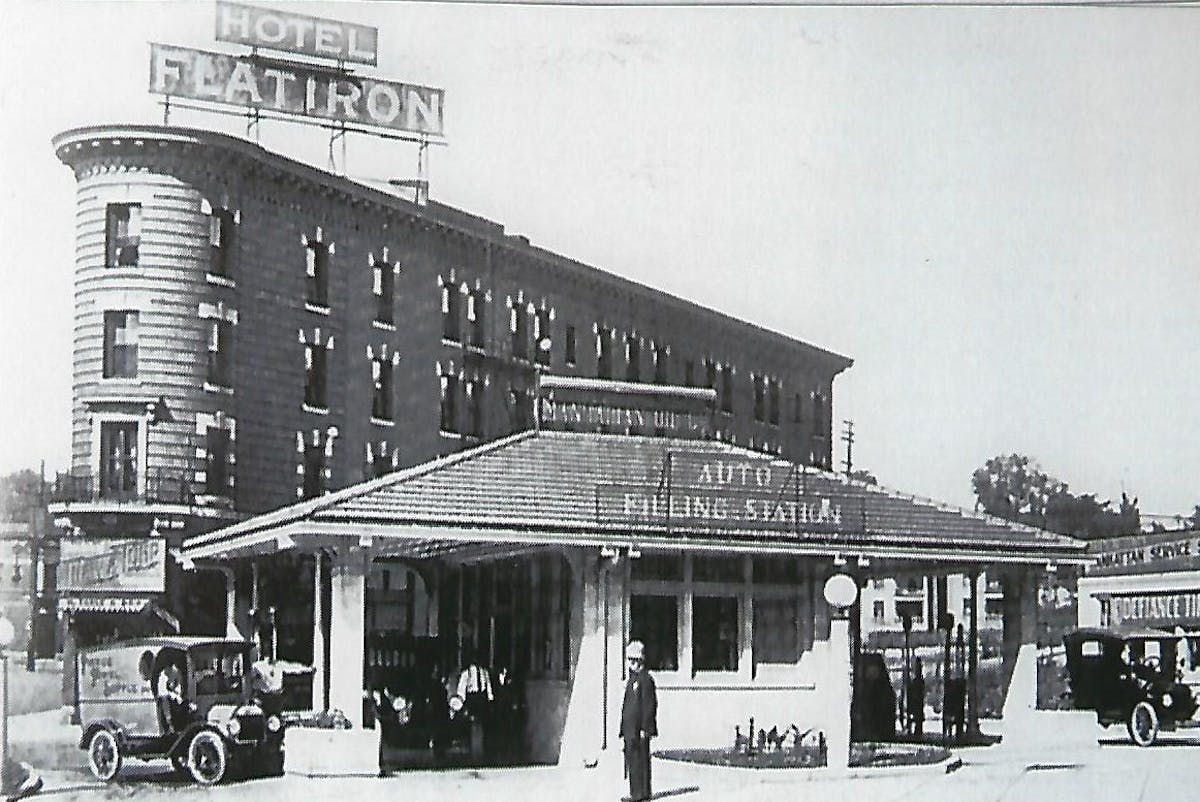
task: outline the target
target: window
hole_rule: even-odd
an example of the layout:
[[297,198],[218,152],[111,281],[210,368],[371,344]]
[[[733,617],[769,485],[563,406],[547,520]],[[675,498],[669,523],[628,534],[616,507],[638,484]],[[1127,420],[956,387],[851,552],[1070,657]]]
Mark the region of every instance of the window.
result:
[[318,240],[312,241],[306,239],[306,294],[305,299],[308,304],[319,307],[328,307],[329,303],[328,288],[328,278],[330,247],[325,243]]
[[521,299],[512,301],[510,309],[510,326],[512,354],[514,358],[528,359],[528,315]]
[[878,599],[873,601],[872,606],[873,619],[877,622],[883,622],[885,619],[885,604],[883,600]]
[[236,214],[228,209],[214,207],[209,216],[209,230],[210,256],[208,272],[213,275],[227,277],[231,274],[236,221]]
[[626,360],[627,364],[626,373],[626,380],[632,382],[636,382],[640,381],[640,343],[636,335],[626,335],[625,342]]
[[923,603],[921,600],[905,600],[897,599],[896,604],[896,616],[903,620],[906,616],[909,620],[916,622],[922,622],[924,618]]
[[442,293],[443,339],[447,341],[457,343],[461,341],[459,291],[452,281],[442,283],[441,289]]
[[444,373],[441,377],[440,426],[441,431],[449,433],[455,433],[459,432],[457,417],[457,398],[459,391],[459,376]]
[[825,397],[818,391],[813,391],[812,395],[813,425],[813,437],[825,438],[826,423],[825,418]]
[[667,363],[668,351],[666,345],[656,345],[653,352],[654,366],[654,379],[655,383],[662,384],[668,383],[668,367]]
[[684,386],[694,386],[694,362],[691,360],[686,360],[684,364]]
[[382,441],[376,444],[368,444],[368,477],[377,478],[385,475],[394,469],[393,463],[389,456],[386,442]]
[[770,379],[768,387],[769,392],[768,403],[768,418],[771,425],[778,426],[780,422],[780,407],[781,385],[779,379]]
[[610,329],[599,327],[597,331],[597,378],[608,379],[612,378],[613,372],[612,333]]
[[373,293],[375,304],[375,321],[390,325],[394,323],[395,276],[399,268],[398,264],[394,265],[387,262],[387,251],[385,248],[382,260],[377,261],[373,254],[370,258],[372,269]]
[[313,437],[311,441],[305,443],[303,455],[303,471],[302,498],[313,498],[323,494],[325,486],[325,445],[321,437]]
[[393,363],[385,354],[381,354],[371,359],[371,369],[373,386],[371,415],[374,419],[389,421],[393,419],[392,390]]
[[567,365],[575,365],[577,361],[576,348],[576,331],[574,325],[566,325],[564,333],[565,361]]
[[529,394],[526,389],[509,386],[509,407],[511,428],[513,432],[522,431],[532,428],[532,408]]
[[212,384],[227,387],[232,386],[231,351],[233,326],[231,322],[226,320],[211,320],[208,347],[206,381]]
[[99,497],[107,499],[128,499],[136,497],[137,490],[138,456],[138,423],[133,421],[126,422],[102,422],[100,429],[100,449],[101,453],[100,468]]
[[468,381],[465,386],[467,407],[467,434],[476,437],[481,437],[483,428],[483,393],[484,385],[481,379],[476,377]]
[[231,439],[229,429],[209,425],[206,429],[206,479],[205,494],[216,496],[228,496],[231,476],[230,468],[231,456]]
[[704,362],[705,374],[705,386],[711,389],[717,390],[717,377],[718,367],[714,360],[705,358]]
[[793,403],[793,423],[803,423],[803,403],[801,393],[795,393]]
[[755,664],[795,664],[801,658],[800,619],[795,593],[785,595],[755,596],[753,603],[753,651]]
[[643,595],[637,594],[630,597],[630,638],[642,641],[646,647],[646,668],[651,671],[656,670],[674,671],[679,669],[678,640],[678,601],[675,595]]
[[536,350],[535,355],[535,361],[542,365],[549,365],[551,360],[551,349],[552,345],[551,332],[551,310],[542,308],[537,310],[535,316],[535,330],[534,337]]
[[475,348],[481,349],[485,348],[485,294],[478,288],[469,293],[467,299],[467,317],[470,327],[470,345]]
[[692,631],[693,653],[693,670],[698,671],[736,671],[738,667],[738,602],[736,597],[718,596],[696,596],[693,600],[693,622]]
[[136,267],[139,262],[139,252],[142,217],[142,208],[140,203],[111,203],[106,206],[106,267]]
[[730,414],[733,412],[733,370],[732,366],[727,365],[722,368],[722,389],[721,408],[723,412]]
[[138,358],[139,313],[135,311],[121,310],[104,312],[104,335],[103,378],[132,378],[137,376]]
[[755,374],[752,374],[752,382],[754,386],[754,420],[761,422],[765,420],[766,412],[766,377]]
[[318,343],[305,343],[305,368],[306,374],[305,385],[304,404],[310,407],[323,409],[327,407],[327,366],[326,345]]

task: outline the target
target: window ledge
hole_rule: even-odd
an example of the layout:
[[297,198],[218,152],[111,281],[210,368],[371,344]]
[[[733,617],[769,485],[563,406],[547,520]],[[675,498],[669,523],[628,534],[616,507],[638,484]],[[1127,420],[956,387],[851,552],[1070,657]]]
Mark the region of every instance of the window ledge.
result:
[[230,396],[234,396],[234,389],[228,385],[213,383],[205,380],[203,387],[206,392],[215,393]]
[[394,427],[395,423],[394,420],[386,419],[379,418],[371,415],[370,421],[374,425],[389,427]]
[[484,355],[485,353],[485,347],[481,345],[471,344],[467,345],[467,350],[473,353]]
[[391,332],[395,332],[396,328],[395,324],[382,321],[376,319],[372,321],[372,326],[375,328]]
[[328,305],[320,305],[307,301],[305,301],[305,310],[314,313],[328,316],[331,310]]
[[321,415],[328,415],[329,411],[328,407],[318,407],[312,406],[306,403],[302,403],[302,407],[303,411]]
[[236,283],[234,280],[222,275],[209,272],[210,273],[206,273],[206,279],[208,283],[228,288],[236,288]]
[[451,432],[440,428],[439,433],[441,437],[449,439],[462,439],[463,435],[457,432]]
[[100,378],[101,384],[112,387],[113,386],[141,387],[141,381],[139,377],[122,377],[113,376],[109,377],[104,377]]

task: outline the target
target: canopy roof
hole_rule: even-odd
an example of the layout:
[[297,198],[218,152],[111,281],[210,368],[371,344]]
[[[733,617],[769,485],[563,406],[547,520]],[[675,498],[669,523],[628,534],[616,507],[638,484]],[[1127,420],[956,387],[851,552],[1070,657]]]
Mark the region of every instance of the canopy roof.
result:
[[709,551],[814,554],[983,563],[1088,562],[1082,541],[875,486],[721,442],[591,433],[528,431],[190,538],[182,548],[183,559],[225,558],[338,539],[420,557],[485,546],[586,545]]

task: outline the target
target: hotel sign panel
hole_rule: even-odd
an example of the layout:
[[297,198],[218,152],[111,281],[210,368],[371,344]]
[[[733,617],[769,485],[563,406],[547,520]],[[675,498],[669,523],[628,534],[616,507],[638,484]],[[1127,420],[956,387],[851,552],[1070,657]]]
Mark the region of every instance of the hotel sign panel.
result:
[[217,0],[216,6],[215,40],[259,48],[265,48],[308,56],[363,64],[376,65],[378,57],[378,29],[373,27]]

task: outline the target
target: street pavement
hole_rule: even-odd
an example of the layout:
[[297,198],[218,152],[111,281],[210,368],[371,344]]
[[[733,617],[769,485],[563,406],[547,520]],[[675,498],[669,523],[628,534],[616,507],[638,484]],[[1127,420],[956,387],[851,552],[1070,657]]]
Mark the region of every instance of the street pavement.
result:
[[[944,766],[854,771],[842,776],[814,770],[756,770],[703,766],[655,759],[653,766],[655,795],[669,802],[818,799],[822,802],[1027,802],[1031,800],[1082,800],[1086,802],[1200,802],[1200,784],[1194,779],[1200,753],[1200,731],[1189,736],[1165,735],[1158,745],[1144,749],[1131,745],[1118,728],[1102,730],[1085,717],[1049,713],[1026,722],[1023,728],[1007,728],[1005,744],[955,750],[962,767],[948,773]],[[82,771],[45,771],[46,787],[39,797],[58,802],[73,800],[197,800],[216,802],[246,799],[285,802],[331,800],[342,802],[402,798],[407,802],[564,800],[568,802],[618,802],[627,791],[617,754],[591,769],[579,766],[401,772],[385,777],[311,778],[292,773],[283,777],[227,783],[213,788],[200,788],[174,774],[164,761],[126,763],[119,782],[104,787]]]

